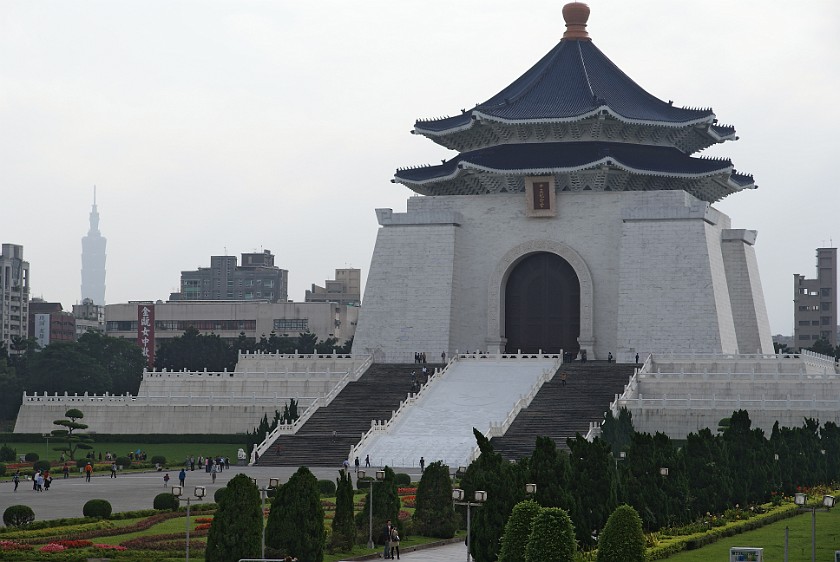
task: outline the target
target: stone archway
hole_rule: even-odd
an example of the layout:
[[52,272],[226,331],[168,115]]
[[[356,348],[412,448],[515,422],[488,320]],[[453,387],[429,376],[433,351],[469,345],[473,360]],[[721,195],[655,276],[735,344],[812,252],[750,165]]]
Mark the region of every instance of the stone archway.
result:
[[593,300],[593,286],[591,274],[584,260],[575,250],[559,242],[548,240],[532,240],[518,245],[506,252],[489,276],[488,283],[487,318],[487,350],[492,353],[504,352],[506,342],[505,331],[505,288],[509,276],[517,264],[529,255],[542,252],[552,253],[564,259],[573,269],[579,282],[580,292],[580,312],[579,317],[580,325],[578,341],[580,350],[586,350],[588,357],[594,360]]

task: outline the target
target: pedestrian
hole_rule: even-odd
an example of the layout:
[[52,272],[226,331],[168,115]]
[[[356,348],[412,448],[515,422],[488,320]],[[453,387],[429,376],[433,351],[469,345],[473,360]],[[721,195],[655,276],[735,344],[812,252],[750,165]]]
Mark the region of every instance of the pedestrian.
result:
[[441,353],[441,361],[444,365],[446,362],[446,353],[445,351]]
[[566,387],[567,375],[565,372],[561,372],[560,377],[561,385]]
[[89,462],[88,461],[85,467],[84,466],[85,478],[86,482],[90,482],[93,470],[93,465]]
[[337,438],[337,432],[338,431],[334,430],[332,432],[332,442],[335,443]]
[[367,468],[371,466],[370,463],[369,455],[370,454],[366,455],[365,463],[365,467]]
[[607,357],[608,363],[612,363],[613,361],[613,356],[611,352],[608,353],[608,359]]
[[163,477],[164,484],[164,488],[166,488],[170,479],[170,477],[168,473],[165,473]]
[[218,465],[214,464],[213,464],[211,468],[211,477],[212,483],[215,483],[218,471]]
[[110,477],[112,478],[116,478],[117,476],[117,466],[115,462],[112,462],[110,469],[111,473]]
[[52,480],[52,476],[50,475],[49,471],[45,471],[44,476],[44,489],[45,491],[49,491]]
[[182,468],[179,474],[178,479],[179,477],[180,486],[183,488],[185,485],[186,474],[186,470]]
[[355,465],[355,471],[357,475],[359,470],[360,465],[360,461],[358,456],[356,456],[355,459],[354,463]]
[[382,537],[384,544],[383,559],[390,559],[391,557],[390,546],[392,526],[389,518],[386,523],[382,533]]
[[231,457],[227,456],[225,458],[225,469],[230,469],[230,458]]
[[35,480],[35,486],[37,491],[39,492],[43,492],[44,482],[44,477],[42,473],[40,472],[39,471],[36,475]]
[[424,473],[425,461],[423,456],[422,455],[419,461],[419,465],[421,470],[421,474],[423,474]]
[[639,362],[639,355],[640,354],[636,353],[635,358],[635,363],[638,364]]
[[63,471],[63,478],[65,479],[69,478],[69,465],[65,462],[63,466],[62,473]]
[[392,559],[394,559],[396,553],[396,559],[400,560],[400,554],[399,550],[400,538],[396,527],[392,527],[391,531],[390,540],[390,554]]
[[14,492],[16,492],[19,486],[20,480],[20,471],[18,470],[14,473],[13,477],[14,487]]
[[342,469],[346,475],[349,471],[349,463],[348,459],[344,459],[344,460],[342,463]]
[[40,475],[40,471],[36,471],[34,475],[33,476],[33,491],[37,491],[38,489],[38,476]]

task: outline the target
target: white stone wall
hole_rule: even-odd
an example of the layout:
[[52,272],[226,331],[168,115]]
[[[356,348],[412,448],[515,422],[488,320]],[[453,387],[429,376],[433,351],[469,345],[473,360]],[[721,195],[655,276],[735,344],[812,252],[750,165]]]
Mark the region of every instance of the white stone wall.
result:
[[740,353],[774,353],[772,338],[754,248],[756,237],[756,231],[730,229],[723,232],[722,248],[730,297]]
[[[527,218],[524,193],[475,196],[411,197],[405,214],[378,209],[381,227],[377,240],[354,347],[359,352],[379,351],[378,359],[392,360],[418,349],[437,359],[441,352],[487,350],[504,343],[504,284],[511,269],[531,251],[554,251],[572,263],[582,283],[581,345],[589,350],[589,358],[605,358],[609,351],[621,360],[631,359],[636,352],[683,350],[736,353],[738,348],[720,234],[731,226],[728,217],[682,191],[632,192],[580,192],[558,192],[556,217]],[[590,283],[588,301],[583,289],[586,278]],[[432,274],[418,275],[418,269]],[[761,294],[753,298],[764,303]],[[583,333],[587,325],[592,334]]]

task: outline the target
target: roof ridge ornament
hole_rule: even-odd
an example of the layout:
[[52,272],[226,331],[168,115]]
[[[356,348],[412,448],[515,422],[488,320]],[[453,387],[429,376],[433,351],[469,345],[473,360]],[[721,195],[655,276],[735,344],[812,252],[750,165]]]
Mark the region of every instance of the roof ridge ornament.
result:
[[590,9],[587,4],[580,2],[574,2],[565,5],[562,10],[563,17],[566,23],[566,31],[564,32],[562,40],[569,40],[592,41],[586,29],[587,23],[590,13]]

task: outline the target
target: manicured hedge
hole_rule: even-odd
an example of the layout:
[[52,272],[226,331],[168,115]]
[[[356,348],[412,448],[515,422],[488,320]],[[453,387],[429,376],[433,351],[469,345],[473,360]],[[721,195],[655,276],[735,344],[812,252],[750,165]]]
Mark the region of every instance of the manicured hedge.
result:
[[92,499],[85,503],[83,507],[83,515],[86,517],[90,517],[109,518],[112,512],[112,506],[107,500],[101,499]]
[[[115,434],[97,433],[92,435],[96,441],[104,443],[146,443],[150,444],[163,443],[218,443],[222,444],[239,443],[247,443],[247,438],[245,434],[124,434]],[[34,434],[20,433],[0,433],[0,442],[17,443],[38,443],[43,442],[43,435],[38,433]]]

